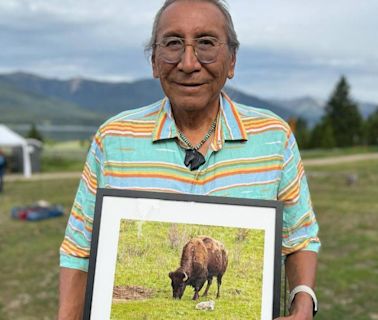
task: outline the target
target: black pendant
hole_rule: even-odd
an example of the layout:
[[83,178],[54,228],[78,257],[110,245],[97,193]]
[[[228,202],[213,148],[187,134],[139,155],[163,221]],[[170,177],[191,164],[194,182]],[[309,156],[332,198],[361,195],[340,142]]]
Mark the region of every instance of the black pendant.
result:
[[202,165],[205,163],[205,159],[203,155],[201,153],[194,149],[188,149],[184,151],[186,152],[186,154],[184,162],[185,166],[190,167],[190,169],[191,171],[196,170]]

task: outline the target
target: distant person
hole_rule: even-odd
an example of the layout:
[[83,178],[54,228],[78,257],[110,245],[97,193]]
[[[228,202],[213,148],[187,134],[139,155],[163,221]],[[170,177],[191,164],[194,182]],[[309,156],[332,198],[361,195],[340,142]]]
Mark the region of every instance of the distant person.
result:
[[6,159],[5,155],[1,149],[0,152],[0,192],[2,192],[4,187],[4,176],[6,169]]
[[97,187],[116,188],[275,200],[280,200],[284,203],[282,253],[286,266],[292,302],[288,319],[305,320],[312,319],[316,300],[314,291],[319,244],[318,226],[312,206],[304,170],[295,139],[288,125],[272,112],[235,103],[222,91],[226,81],[234,76],[237,52],[239,45],[230,14],[224,2],[219,0],[167,0],[156,15],[149,47],[151,54],[153,76],[159,79],[166,97],[162,100],[145,107],[124,112],[107,121],[98,131],[90,149],[61,248],[60,298],[59,319],[82,319]]

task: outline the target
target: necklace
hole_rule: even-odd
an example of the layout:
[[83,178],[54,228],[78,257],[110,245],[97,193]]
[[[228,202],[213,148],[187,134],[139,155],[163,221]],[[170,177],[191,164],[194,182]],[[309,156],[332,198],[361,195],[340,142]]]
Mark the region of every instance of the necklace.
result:
[[207,133],[199,143],[195,146],[193,146],[185,135],[179,130],[178,131],[179,135],[182,140],[182,141],[190,148],[185,150],[186,154],[184,162],[185,166],[190,167],[190,171],[196,170],[202,165],[205,163],[205,159],[203,155],[198,151],[203,145],[210,137],[215,130],[216,124],[216,119],[214,119]]

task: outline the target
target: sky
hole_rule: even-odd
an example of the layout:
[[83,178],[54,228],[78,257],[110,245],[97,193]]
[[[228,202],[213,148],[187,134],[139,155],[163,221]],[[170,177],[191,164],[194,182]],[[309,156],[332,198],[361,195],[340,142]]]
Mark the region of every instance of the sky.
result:
[[[312,96],[319,99],[327,99],[341,75],[345,75],[350,83],[352,97],[360,101],[378,103],[378,0],[368,0],[229,0],[228,4],[241,45],[237,58],[237,65],[234,79],[228,84],[247,93],[264,98],[294,98],[302,96]],[[131,81],[144,78],[151,78],[151,66],[144,52],[144,45],[149,39],[154,15],[162,4],[163,0],[47,0],[0,0],[0,73],[19,71],[30,72],[53,78],[66,79],[79,77],[110,81]]]

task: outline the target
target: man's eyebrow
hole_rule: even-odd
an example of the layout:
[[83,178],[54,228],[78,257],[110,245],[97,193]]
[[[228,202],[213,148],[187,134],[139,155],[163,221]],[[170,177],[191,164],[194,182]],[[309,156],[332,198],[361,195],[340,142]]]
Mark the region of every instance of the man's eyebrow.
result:
[[195,38],[207,37],[210,37],[219,38],[219,35],[214,32],[202,32],[197,34],[196,33]]
[[162,34],[161,38],[174,37],[184,38],[182,34],[178,32],[173,31],[169,31],[167,32],[163,34]]
[[[213,37],[219,39],[219,34],[215,32],[211,31],[202,31],[200,32],[195,34],[193,38],[210,37],[208,36]],[[183,33],[176,31],[167,31],[161,35],[161,38],[174,37],[178,37],[184,39],[185,39],[185,37]]]

